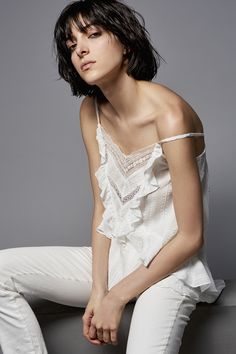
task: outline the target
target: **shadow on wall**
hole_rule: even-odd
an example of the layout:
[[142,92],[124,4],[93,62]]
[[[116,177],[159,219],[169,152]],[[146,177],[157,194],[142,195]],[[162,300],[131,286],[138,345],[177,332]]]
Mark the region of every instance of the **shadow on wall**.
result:
[[236,268],[235,253],[236,241],[234,236],[235,212],[235,202],[234,195],[230,196],[226,195],[220,196],[214,192],[215,198],[211,195],[210,208],[210,219],[209,230],[207,238],[207,256],[209,265],[215,278],[234,279],[236,278]]

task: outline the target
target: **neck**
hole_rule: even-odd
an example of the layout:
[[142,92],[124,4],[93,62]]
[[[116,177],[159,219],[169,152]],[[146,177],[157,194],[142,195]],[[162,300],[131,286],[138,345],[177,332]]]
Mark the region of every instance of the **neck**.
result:
[[104,95],[114,111],[114,116],[116,116],[118,120],[122,121],[126,121],[131,118],[136,116],[138,112],[138,106],[133,103],[141,101],[141,90],[139,81],[136,80],[129,76],[125,72],[114,79],[113,80],[109,79],[109,82],[103,83],[99,86]]

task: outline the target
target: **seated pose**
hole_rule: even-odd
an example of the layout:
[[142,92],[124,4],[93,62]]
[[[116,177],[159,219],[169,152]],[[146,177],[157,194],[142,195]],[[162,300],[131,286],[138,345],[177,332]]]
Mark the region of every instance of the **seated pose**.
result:
[[142,15],[124,3],[114,0],[85,0],[70,3],[63,10],[57,20],[54,31],[54,42],[59,74],[69,84],[74,96],[84,96],[80,108],[80,125],[87,156],[94,201],[92,224],[91,247],[50,246],[9,248],[0,251],[0,334],[1,346],[4,354],[46,354],[47,350],[39,324],[27,300],[27,295],[35,295],[58,303],[85,308],[83,319],[83,336],[93,345],[117,345],[119,341],[119,324],[127,302],[135,302],[128,335],[126,354],[175,354],[179,352],[183,334],[191,313],[200,301],[213,303],[226,285],[222,279],[213,280],[206,258],[205,239],[209,213],[209,182],[203,126],[197,114],[185,100],[172,90],[162,84],[152,82],[163,59],[152,45]]

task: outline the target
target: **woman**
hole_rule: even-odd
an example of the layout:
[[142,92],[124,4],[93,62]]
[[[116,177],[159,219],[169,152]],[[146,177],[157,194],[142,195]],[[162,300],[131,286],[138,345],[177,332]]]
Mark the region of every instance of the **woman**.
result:
[[97,345],[118,343],[118,331],[121,318],[126,304],[131,301],[135,301],[126,350],[126,354],[178,353],[184,330],[190,315],[199,301],[214,302],[225,286],[224,280],[213,280],[206,260],[204,239],[208,218],[208,174],[203,127],[199,117],[185,100],[165,86],[151,81],[156,74],[162,58],[152,46],[141,15],[123,3],[113,0],[87,0],[70,3],[60,14],[54,30],[54,40],[60,76],[70,84],[74,96],[86,96],[81,103],[80,118],[82,135],[88,156],[90,176],[94,199],[94,209],[92,223],[92,247],[28,247],[8,249],[0,251],[1,283],[0,312],[1,344],[4,354],[19,353],[48,353],[37,321],[24,296],[32,294],[63,304],[86,307],[83,318],[83,334],[90,343]]

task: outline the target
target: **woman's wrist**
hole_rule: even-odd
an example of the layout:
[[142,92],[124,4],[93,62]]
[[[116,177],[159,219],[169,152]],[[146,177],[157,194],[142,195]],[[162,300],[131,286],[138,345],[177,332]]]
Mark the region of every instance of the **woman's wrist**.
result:
[[130,299],[127,298],[122,295],[124,294],[121,294],[114,289],[112,287],[110,291],[109,290],[108,298],[115,302],[120,304],[121,306],[125,306],[129,301]]
[[108,292],[108,288],[104,286],[93,285],[92,288],[92,293],[98,295],[102,296],[106,296],[106,295]]

